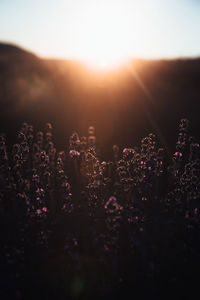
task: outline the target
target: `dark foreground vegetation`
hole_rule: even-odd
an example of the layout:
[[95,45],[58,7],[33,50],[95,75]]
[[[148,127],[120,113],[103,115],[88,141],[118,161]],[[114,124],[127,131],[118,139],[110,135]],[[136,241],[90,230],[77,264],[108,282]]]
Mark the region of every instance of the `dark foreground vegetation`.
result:
[[177,141],[172,155],[160,145],[157,136],[151,133],[141,140],[140,146],[121,150],[117,145],[113,145],[113,158],[109,161],[102,161],[100,150],[97,146],[94,127],[89,128],[87,137],[80,137],[75,132],[70,136],[67,151],[58,152],[54,143],[52,125],[48,122],[41,131],[36,131],[31,125],[24,123],[17,135],[17,142],[13,144],[9,143],[6,136],[2,134],[0,138],[0,194],[1,266],[0,291],[3,299],[103,299],[111,298],[132,299],[138,297],[142,299],[182,299],[183,295],[189,299],[199,293],[200,253],[200,146],[190,132],[188,119],[182,119],[179,124]]

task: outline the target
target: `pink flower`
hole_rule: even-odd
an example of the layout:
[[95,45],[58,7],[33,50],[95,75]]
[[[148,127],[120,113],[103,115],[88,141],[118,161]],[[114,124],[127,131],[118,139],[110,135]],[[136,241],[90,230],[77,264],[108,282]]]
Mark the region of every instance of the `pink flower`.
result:
[[42,212],[40,209],[37,209],[36,212],[39,216]]
[[182,153],[180,152],[175,152],[175,156],[178,157],[182,157]]
[[47,207],[43,207],[42,210],[45,212],[47,212]]

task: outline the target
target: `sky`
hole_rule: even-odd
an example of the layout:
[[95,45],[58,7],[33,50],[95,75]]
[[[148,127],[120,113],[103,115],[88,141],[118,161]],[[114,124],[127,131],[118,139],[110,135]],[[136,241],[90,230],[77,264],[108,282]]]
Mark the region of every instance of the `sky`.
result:
[[55,1],[51,0],[0,0],[0,41],[12,43],[16,44],[34,52],[44,57],[59,57],[73,59],[108,59],[118,59],[126,57],[162,58],[177,57],[191,57],[200,56],[200,0],[97,0],[59,0]]

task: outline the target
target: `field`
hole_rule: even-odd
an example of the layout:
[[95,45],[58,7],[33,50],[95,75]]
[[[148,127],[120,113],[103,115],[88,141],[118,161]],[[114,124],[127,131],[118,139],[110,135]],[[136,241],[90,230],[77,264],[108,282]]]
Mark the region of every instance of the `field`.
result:
[[150,61],[135,61],[131,63],[131,72],[126,69],[98,74],[93,73],[78,63],[62,61],[43,60],[21,49],[2,44],[0,48],[1,85],[0,94],[1,109],[0,116],[1,123],[0,150],[0,172],[1,272],[1,285],[2,299],[72,299],[113,298],[130,299],[136,297],[143,299],[182,299],[183,295],[189,299],[195,296],[198,291],[199,268],[200,184],[199,103],[200,89],[198,85],[200,60]]

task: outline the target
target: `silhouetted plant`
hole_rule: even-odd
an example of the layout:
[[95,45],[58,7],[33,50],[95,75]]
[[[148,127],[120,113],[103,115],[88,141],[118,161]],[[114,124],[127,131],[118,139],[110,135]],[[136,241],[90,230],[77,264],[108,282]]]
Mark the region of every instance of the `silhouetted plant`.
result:
[[[61,288],[60,294],[70,296],[71,287],[76,280],[80,280],[80,290],[83,296],[97,289],[102,293],[132,285],[137,289],[137,280],[142,280],[145,286],[151,281],[154,291],[159,284],[160,276],[164,276],[168,283],[182,282],[179,267],[182,262],[186,271],[198,259],[200,218],[199,219],[200,203],[200,145],[189,133],[189,121],[183,118],[180,123],[177,142],[171,160],[167,160],[167,151],[160,146],[155,135],[151,133],[141,140],[141,148],[126,148],[121,151],[117,145],[113,145],[113,160],[105,161],[100,156],[96,141],[95,128],[90,125],[87,137],[80,137],[75,131],[70,137],[68,151],[57,151],[54,142],[52,125],[48,122],[42,131],[35,131],[31,124],[23,123],[17,137],[17,144],[7,145],[5,134],[0,136],[0,213],[2,225],[7,227],[8,233],[1,234],[4,245],[2,253],[6,259],[6,265],[13,265],[7,272],[17,272],[22,279],[25,268],[34,273],[34,264],[42,265],[42,259],[63,256],[63,260],[57,262],[63,276],[61,281],[69,280]],[[169,271],[178,256],[179,257],[172,278]],[[56,276],[52,275],[56,283]]]

